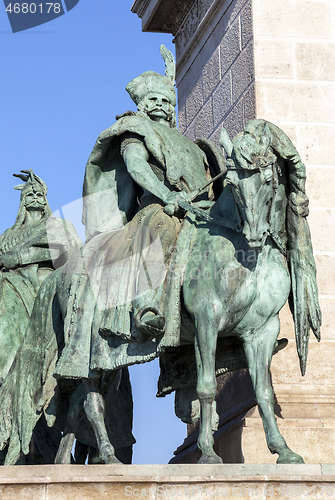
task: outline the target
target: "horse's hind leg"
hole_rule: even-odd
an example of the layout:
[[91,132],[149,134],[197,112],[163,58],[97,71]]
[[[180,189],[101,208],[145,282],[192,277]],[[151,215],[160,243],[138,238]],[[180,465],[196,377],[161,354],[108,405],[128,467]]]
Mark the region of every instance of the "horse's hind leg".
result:
[[270,377],[270,366],[274,347],[280,328],[279,317],[275,316],[268,321],[262,331],[258,332],[256,336],[244,342],[244,347],[249,369],[253,384],[259,409],[262,419],[267,441],[268,447],[271,453],[278,453],[277,463],[304,463],[302,457],[290,450],[285,441],[278,428],[274,412],[274,395]]
[[196,318],[195,352],[196,356],[197,372],[197,393],[200,403],[200,421],[198,441],[198,446],[202,453],[202,455],[198,462],[207,464],[222,463],[222,459],[215,453],[213,447],[214,443],[212,425],[212,405],[215,397],[217,385],[215,374],[215,360],[218,330],[217,326],[218,324],[218,307],[212,304],[210,308],[207,304],[206,310]]
[[[121,463],[115,456],[114,448],[110,442],[107,432],[104,419],[105,415],[105,404],[104,399],[100,391],[100,387],[101,383],[100,379],[85,379],[83,380],[86,390],[86,398],[84,403],[84,407],[86,415],[93,428],[98,446],[100,459],[106,464],[114,464]],[[115,377],[118,373],[116,370]]]

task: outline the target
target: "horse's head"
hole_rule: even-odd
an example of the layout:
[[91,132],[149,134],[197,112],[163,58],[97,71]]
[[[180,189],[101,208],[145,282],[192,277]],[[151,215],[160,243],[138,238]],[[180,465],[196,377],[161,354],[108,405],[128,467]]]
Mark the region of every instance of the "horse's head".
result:
[[269,213],[274,192],[277,185],[276,157],[271,151],[270,146],[272,137],[269,128],[265,125],[262,136],[259,142],[250,134],[238,135],[232,142],[224,128],[220,140],[220,145],[223,146],[228,156],[226,182],[231,185],[235,201],[237,203],[243,224],[243,233],[250,247],[257,249],[263,246],[269,233]]

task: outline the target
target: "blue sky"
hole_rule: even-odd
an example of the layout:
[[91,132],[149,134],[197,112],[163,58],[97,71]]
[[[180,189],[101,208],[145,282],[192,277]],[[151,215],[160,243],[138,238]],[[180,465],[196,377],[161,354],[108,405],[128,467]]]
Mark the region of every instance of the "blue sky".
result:
[[[2,77],[0,83],[0,114],[1,166],[0,233],[14,224],[19,204],[19,192],[13,190],[13,186],[19,182],[11,174],[30,168],[46,182],[49,188],[48,199],[53,211],[59,210],[81,197],[85,164],[99,133],[114,123],[116,115],[136,108],[124,88],[130,80],[148,69],[164,73],[164,63],[159,52],[161,42],[174,52],[172,35],[142,33],[140,19],[130,11],[132,0],[80,0],[77,6],[66,14],[44,25],[14,34],[12,33],[3,2],[0,0],[0,36]],[[186,434],[186,426],[174,416],[173,395],[163,399],[155,399],[158,374],[158,362],[132,367],[131,374],[134,396],[134,434],[137,440],[134,450],[133,463],[167,463]]]

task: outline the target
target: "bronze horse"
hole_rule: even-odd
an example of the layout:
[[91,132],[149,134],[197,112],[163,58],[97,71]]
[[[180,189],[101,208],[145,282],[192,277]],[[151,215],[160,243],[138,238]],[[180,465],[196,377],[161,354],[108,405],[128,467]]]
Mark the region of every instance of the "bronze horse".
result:
[[[222,131],[220,143],[228,154],[226,182],[227,187],[211,211],[212,222],[198,222],[194,234],[183,286],[184,305],[195,323],[195,352],[197,372],[197,393],[200,404],[200,422],[198,446],[202,453],[199,463],[219,463],[223,461],[213,451],[212,420],[212,406],[216,391],[215,362],[217,341],[218,337],[236,337],[242,341],[246,358],[265,432],[269,450],[279,455],[277,463],[303,463],[303,458],[291,451],[279,431],[274,414],[274,396],[270,378],[270,366],[280,328],[279,313],[289,297],[291,286],[288,255],[291,261],[293,288],[298,280],[302,297],[297,296],[297,288],[292,289],[295,309],[299,300],[304,315],[302,329],[296,328],[302,371],[306,369],[307,345],[310,325],[319,339],[320,315],[315,277],[315,266],[308,232],[301,235],[299,245],[304,246],[309,260],[305,275],[295,275],[296,267],[303,264],[303,252],[297,256],[298,249],[293,242],[292,218],[297,219],[295,226],[306,223],[303,212],[298,215],[291,212],[289,224],[286,216],[287,210],[292,211],[291,207],[287,207],[294,180],[290,176],[303,178],[302,165],[294,147],[285,134],[276,127],[261,120],[256,120],[248,123],[248,128],[231,142],[226,131]],[[236,230],[220,226],[220,217],[231,215],[235,209]],[[307,200],[302,189],[298,194],[302,210],[306,212]],[[191,257],[195,253],[204,257],[196,262]],[[295,317],[296,324],[302,319]]]

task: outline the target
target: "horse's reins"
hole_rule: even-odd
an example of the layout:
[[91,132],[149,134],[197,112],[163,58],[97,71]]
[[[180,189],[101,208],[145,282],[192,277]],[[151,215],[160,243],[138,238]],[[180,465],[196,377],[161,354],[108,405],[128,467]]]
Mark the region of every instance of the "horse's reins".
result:
[[195,207],[189,203],[185,202],[178,202],[178,205],[183,209],[193,214],[197,217],[209,222],[213,222],[221,226],[240,232],[242,231],[241,225],[222,217],[209,215],[205,210]]
[[[197,217],[209,222],[213,222],[224,227],[240,232],[242,231],[242,226],[228,219],[222,217],[209,215],[205,210],[195,207],[190,203],[180,201],[182,202],[178,202],[179,207],[193,214]],[[195,199],[206,190],[208,186],[224,175],[227,171],[226,170],[221,172],[204,185],[204,186],[191,194],[191,202]]]

